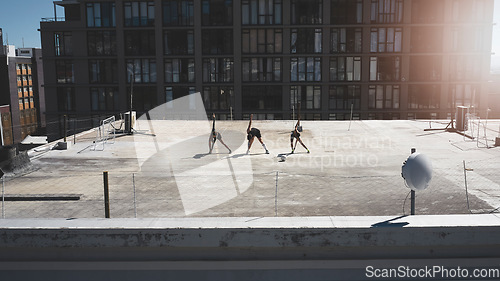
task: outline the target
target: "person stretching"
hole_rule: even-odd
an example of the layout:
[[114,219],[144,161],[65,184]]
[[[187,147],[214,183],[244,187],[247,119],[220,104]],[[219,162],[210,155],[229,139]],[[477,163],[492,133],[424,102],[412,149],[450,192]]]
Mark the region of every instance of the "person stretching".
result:
[[263,142],[261,134],[259,129],[251,127],[253,116],[253,114],[251,114],[249,124],[247,129],[248,149],[246,153],[248,154],[253,142],[255,137],[257,137],[257,138],[262,145],[266,152],[266,154],[269,154],[269,152],[264,142]]
[[[293,154],[298,141],[307,151],[307,153],[310,153],[309,149],[307,148],[300,138],[300,134],[298,130],[298,128],[300,125],[300,116],[297,122],[293,131],[291,131],[290,139],[291,143],[291,149],[292,149],[291,153]],[[294,148],[293,141],[295,139],[296,139],[295,146]]]
[[215,130],[215,123],[216,117],[215,119],[215,114],[212,115],[213,121],[213,125],[210,137],[209,138],[209,154],[211,154],[216,141],[219,140],[229,151],[229,155],[232,152],[230,148],[223,142],[221,134]]

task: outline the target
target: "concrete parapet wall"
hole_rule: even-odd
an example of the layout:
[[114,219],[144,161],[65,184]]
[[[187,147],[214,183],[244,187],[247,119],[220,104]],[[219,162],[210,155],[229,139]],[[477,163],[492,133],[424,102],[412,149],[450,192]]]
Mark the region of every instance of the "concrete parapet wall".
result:
[[[156,272],[149,277],[153,280],[172,274],[181,281],[202,277],[206,280],[248,280],[244,277],[256,276],[254,271],[267,270],[258,278],[249,280],[273,280],[274,274],[290,274],[291,280],[316,280],[309,275],[294,274],[297,269],[312,274],[326,275],[330,280],[360,280],[365,278],[366,267],[370,265],[387,266],[434,266],[438,265],[471,267],[500,266],[500,219],[496,214],[482,215],[381,217],[231,218],[154,219],[0,220],[0,270],[13,277],[26,276],[29,272],[53,281],[54,272],[62,270],[80,270],[84,276],[95,279],[98,271],[127,275],[128,270]],[[200,276],[192,275],[193,271],[199,272]]]

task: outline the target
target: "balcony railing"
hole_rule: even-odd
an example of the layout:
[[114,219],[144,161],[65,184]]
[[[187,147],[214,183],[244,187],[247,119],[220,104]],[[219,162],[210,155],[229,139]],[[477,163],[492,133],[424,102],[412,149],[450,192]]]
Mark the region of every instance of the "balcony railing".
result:
[[48,18],[41,18],[41,22],[52,22],[65,21],[65,17],[52,17]]

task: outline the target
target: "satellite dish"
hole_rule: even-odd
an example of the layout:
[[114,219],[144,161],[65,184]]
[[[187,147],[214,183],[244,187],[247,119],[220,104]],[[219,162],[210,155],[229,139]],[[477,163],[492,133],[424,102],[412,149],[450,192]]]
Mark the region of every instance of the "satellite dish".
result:
[[424,190],[428,186],[430,181],[432,178],[432,165],[429,159],[425,155],[418,153],[412,153],[408,158],[403,164],[402,169],[402,175],[408,187],[412,190]]

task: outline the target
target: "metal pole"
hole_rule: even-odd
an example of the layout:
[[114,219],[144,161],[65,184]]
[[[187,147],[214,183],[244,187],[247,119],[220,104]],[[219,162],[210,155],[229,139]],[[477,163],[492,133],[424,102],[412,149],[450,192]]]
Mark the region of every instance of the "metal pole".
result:
[[74,118],[73,121],[73,134],[74,136],[73,140],[73,144],[76,144],[76,118]]
[[4,181],[4,177],[2,177],[2,219],[6,218],[5,217],[5,209],[4,205],[5,201],[5,192]]
[[135,78],[135,74],[131,74],[130,76],[131,78],[131,82],[130,99],[129,116],[129,128],[128,134],[132,134],[132,112],[133,94],[133,83]]
[[0,133],[1,141],[1,145],[4,146],[4,141],[3,126],[3,117],[0,113]]
[[277,216],[278,212],[277,208],[278,192],[278,173],[280,172],[276,171],[276,182],[275,197],[275,216]]
[[350,131],[351,124],[353,116],[353,103],[351,103],[351,108],[350,119],[348,131]]
[[[413,190],[411,190],[411,215],[415,215],[415,191]],[[411,149],[411,154],[415,153],[416,151],[416,149],[414,148]]]
[[63,126],[64,130],[64,141],[66,144],[67,140],[67,115],[64,115],[64,122]]
[[108,172],[106,171],[103,172],[104,188],[105,214],[105,218],[110,218],[109,198],[109,194],[108,177]]
[[137,218],[137,214],[136,201],[136,192],[135,179],[135,175],[134,173],[132,174],[133,178],[133,184],[134,200],[134,217]]
[[467,174],[466,162],[467,161],[463,160],[464,177],[465,190],[466,192],[467,206],[470,213],[473,213],[470,211],[470,207],[468,193]]

